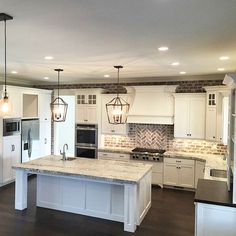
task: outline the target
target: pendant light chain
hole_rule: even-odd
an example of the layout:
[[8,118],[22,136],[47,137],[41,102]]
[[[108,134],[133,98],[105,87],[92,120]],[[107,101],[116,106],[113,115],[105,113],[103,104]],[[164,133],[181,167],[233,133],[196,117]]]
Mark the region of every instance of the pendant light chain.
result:
[[7,34],[6,29],[6,20],[4,20],[4,32],[5,46],[5,71],[4,76],[5,82],[5,86],[4,99],[7,95],[7,93],[6,86],[7,88],[6,79],[7,69],[6,62],[7,52],[6,54],[7,49],[6,42],[6,32]]
[[117,98],[119,95],[119,91],[118,93],[119,89],[119,72],[120,68],[118,68],[117,77],[118,75],[117,82]]
[[59,83],[60,71],[58,69],[58,98],[59,96]]

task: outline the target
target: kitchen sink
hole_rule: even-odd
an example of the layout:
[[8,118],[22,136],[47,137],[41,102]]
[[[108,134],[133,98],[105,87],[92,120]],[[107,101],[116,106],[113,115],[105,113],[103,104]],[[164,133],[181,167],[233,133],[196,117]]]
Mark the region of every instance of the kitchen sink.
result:
[[[77,159],[76,157],[67,157],[66,161],[71,161]],[[63,160],[62,158],[61,160]]]
[[223,178],[227,178],[227,171],[226,170],[214,169],[210,169],[210,176],[214,177]]

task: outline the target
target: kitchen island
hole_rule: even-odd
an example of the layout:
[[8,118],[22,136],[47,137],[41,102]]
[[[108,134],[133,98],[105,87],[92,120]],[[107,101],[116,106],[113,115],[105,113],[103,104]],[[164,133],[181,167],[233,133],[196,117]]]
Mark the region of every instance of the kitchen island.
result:
[[124,222],[124,231],[135,232],[136,226],[140,224],[151,206],[151,175],[152,165],[134,162],[128,162],[109,160],[104,160],[80,158],[75,158],[67,161],[63,161],[61,156],[50,155],[35,160],[13,166],[16,172],[15,205],[15,209],[19,210],[23,210],[27,208],[27,179],[28,173],[33,173],[37,175],[37,206],[96,217],[112,220],[120,222]]

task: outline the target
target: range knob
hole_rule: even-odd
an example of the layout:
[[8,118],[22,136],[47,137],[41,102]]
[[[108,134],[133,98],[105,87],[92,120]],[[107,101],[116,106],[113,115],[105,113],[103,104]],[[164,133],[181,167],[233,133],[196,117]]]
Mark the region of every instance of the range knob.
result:
[[156,158],[153,158],[154,161],[156,161]]
[[143,161],[144,160],[147,158],[143,157]]

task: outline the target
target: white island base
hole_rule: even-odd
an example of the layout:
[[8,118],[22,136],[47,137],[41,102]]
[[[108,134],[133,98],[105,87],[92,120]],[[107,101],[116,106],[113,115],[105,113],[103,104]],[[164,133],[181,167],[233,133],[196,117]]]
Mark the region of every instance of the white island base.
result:
[[16,169],[16,182],[15,205],[15,209],[22,210],[27,208],[27,176],[28,172],[37,174],[37,206],[57,210],[80,214],[90,216],[121,222],[124,222],[124,231],[135,232],[136,226],[140,224],[151,206],[151,170],[137,183],[120,183],[103,180],[92,179],[88,177],[75,177],[63,175],[39,173],[37,172],[27,171],[23,169]]

